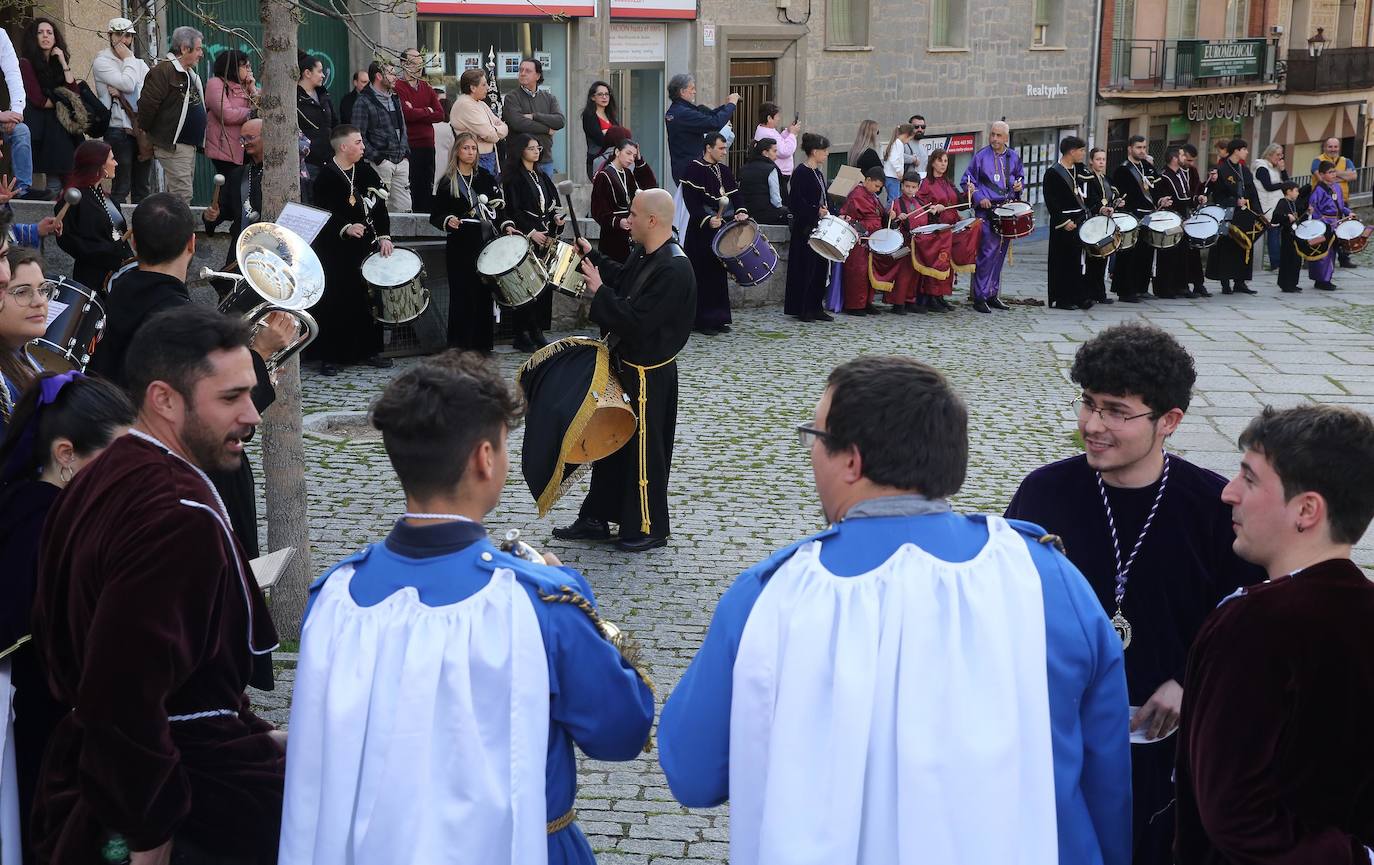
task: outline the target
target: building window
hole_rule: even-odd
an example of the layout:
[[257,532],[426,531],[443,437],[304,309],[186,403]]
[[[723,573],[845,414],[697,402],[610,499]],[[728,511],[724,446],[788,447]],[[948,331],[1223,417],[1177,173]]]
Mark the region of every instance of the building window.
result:
[[1169,0],[1168,4],[1166,28],[1167,37],[1171,39],[1192,39],[1197,37],[1198,0]]
[[1249,0],[1227,0],[1226,7],[1226,38],[1243,38],[1249,35],[1249,21],[1250,5]]
[[1063,22],[1064,18],[1063,0],[1035,0],[1032,42],[1032,47],[1063,47],[1065,43]]
[[831,47],[868,47],[868,17],[869,7],[868,0],[827,0],[827,45]]
[[933,0],[931,7],[931,32],[930,47],[940,49],[962,49],[967,47],[967,0]]

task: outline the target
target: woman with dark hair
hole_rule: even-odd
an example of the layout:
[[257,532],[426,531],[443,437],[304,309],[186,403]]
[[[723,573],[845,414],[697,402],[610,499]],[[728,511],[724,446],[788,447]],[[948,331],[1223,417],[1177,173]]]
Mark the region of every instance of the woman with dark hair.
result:
[[33,250],[0,241],[0,248],[6,249],[6,255],[0,259],[0,341],[0,437],[7,430],[21,394],[43,369],[27,350],[28,343],[45,335],[49,302],[52,296],[52,287],[44,284],[40,256]]
[[[1114,213],[1117,201],[1117,194],[1107,175],[1107,157],[1104,148],[1094,147],[1089,149],[1087,163],[1080,175],[1080,182],[1085,190],[1084,199],[1088,217],[1099,216],[1111,217]],[[1085,256],[1083,279],[1088,299],[1100,304],[1112,304],[1116,301],[1108,296],[1105,282],[1109,258],[1103,257]]]
[[500,226],[491,226],[483,222],[478,205],[481,195],[493,202],[501,198],[502,192],[494,176],[478,164],[478,141],[471,132],[458,133],[450,152],[446,173],[441,178],[432,202],[431,223],[445,232],[447,269],[449,287],[448,346],[490,353],[493,347],[494,325],[492,292],[490,284],[479,276],[476,266],[477,257],[497,229],[516,231],[510,222],[502,219]]
[[[90,140],[82,143],[76,151],[74,168],[67,178],[66,188],[78,189],[82,196],[81,201],[68,209],[63,219],[63,229],[57,240],[59,247],[74,259],[72,278],[91,290],[102,289],[109,274],[120,267],[132,254],[127,238],[127,225],[120,208],[105,195],[101,182],[116,175],[118,165],[110,145],[101,140]],[[64,203],[59,200],[55,205],[55,210],[60,210]]]
[[227,177],[232,170],[243,163],[244,155],[240,137],[243,124],[254,115],[257,93],[254,76],[248,55],[236,48],[221,52],[214,60],[213,77],[205,85],[207,124],[205,143],[205,153],[215,166],[217,172]]
[[27,104],[23,115],[32,137],[33,171],[46,174],[46,187],[49,194],[62,190],[62,176],[72,169],[74,149],[84,139],[89,119],[77,87],[77,80],[71,69],[68,49],[61,30],[51,18],[38,17],[31,22],[23,33],[21,57],[29,67],[28,74],[21,68]]
[[[526,133],[518,133],[509,140],[507,147],[507,161],[502,174],[506,215],[518,231],[526,236],[541,255],[556,238],[564,226],[564,218],[556,212],[559,196],[553,180],[538,168],[542,147],[534,137]],[[548,344],[542,329],[551,319],[552,291],[545,291],[538,300],[511,312],[510,317],[516,329],[513,344],[517,351],[532,352]]]
[[771,225],[788,225],[790,218],[783,197],[781,179],[776,163],[779,146],[776,138],[762,138],[750,144],[748,158],[740,173],[739,188],[742,205],[757,223]]
[[[37,579],[38,546],[45,519],[57,496],[73,477],[133,423],[135,413],[131,402],[117,386],[103,380],[72,373],[42,373],[22,394],[8,432],[0,446],[0,559],[5,565],[0,571],[0,674],[8,664],[13,694],[13,729],[3,731],[0,741],[14,736],[14,775],[4,779],[18,790],[21,854],[25,862],[35,853],[29,847],[28,826],[40,767],[49,735],[65,711],[50,695],[43,668],[30,635],[30,619]],[[0,726],[9,723],[9,711],[0,716]]]
[[785,314],[799,317],[803,322],[835,320],[823,307],[830,273],[830,262],[820,256],[806,242],[822,217],[829,215],[827,204],[828,183],[825,174],[830,141],[820,134],[807,132],[800,137],[800,148],[805,156],[804,163],[795,169],[789,189],[788,203],[793,222],[791,232],[795,240],[789,247],[784,306]]
[[[936,148],[927,159],[927,174],[919,183],[917,198],[931,210],[927,223],[955,224],[960,221],[961,213],[957,208],[959,194],[949,177],[950,157],[944,148]],[[934,263],[917,267],[918,274],[915,303],[918,309],[948,312],[954,309],[947,299],[952,292],[956,269],[950,258],[945,269],[941,270]],[[929,244],[928,251],[949,253],[951,243],[950,231],[935,232],[935,239],[929,241],[923,240],[922,244]]]
[[595,176],[593,165],[594,160],[609,144],[605,137],[610,128],[619,124],[617,102],[610,86],[606,81],[596,80],[589,89],[586,104],[582,113],[582,122],[586,143],[586,157],[588,178],[594,180]]
[[[630,254],[630,240],[628,218],[631,204],[635,195],[642,189],[654,187],[652,172],[638,158],[638,144],[632,139],[627,138],[616,141],[612,157],[594,178],[590,204],[591,215],[600,227],[599,252],[623,264]],[[648,172],[647,183],[639,167]]]

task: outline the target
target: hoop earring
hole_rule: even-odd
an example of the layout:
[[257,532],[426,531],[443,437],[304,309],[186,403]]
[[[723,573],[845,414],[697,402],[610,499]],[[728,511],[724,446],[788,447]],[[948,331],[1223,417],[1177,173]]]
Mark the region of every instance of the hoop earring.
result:
[[1302,533],[1306,530],[1304,528],[1301,524],[1297,524],[1296,526],[1297,532]]
[[74,476],[74,471],[70,465],[64,464],[59,468],[59,479],[64,486],[70,483]]

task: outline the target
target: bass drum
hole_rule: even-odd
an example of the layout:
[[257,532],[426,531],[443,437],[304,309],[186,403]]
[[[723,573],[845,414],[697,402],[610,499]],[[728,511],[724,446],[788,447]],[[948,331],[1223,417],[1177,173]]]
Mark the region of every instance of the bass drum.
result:
[[103,304],[95,292],[65,276],[46,281],[55,285],[56,291],[48,306],[49,322],[44,336],[29,343],[29,353],[46,372],[84,371],[103,333],[106,318]]
[[712,243],[712,250],[738,284],[742,286],[756,285],[769,277],[777,267],[779,257],[755,221],[749,220],[742,222],[732,222],[722,227],[715,236]]
[[1121,235],[1111,217],[1100,215],[1088,219],[1078,230],[1078,236],[1085,249],[1087,256],[1095,258],[1106,258],[1117,250],[1121,242]]
[[549,280],[549,274],[527,238],[521,235],[504,235],[494,239],[485,246],[479,254],[476,263],[478,272],[494,286],[495,299],[503,306],[518,308],[536,300],[542,293]]
[[401,325],[417,319],[429,305],[430,295],[423,283],[426,273],[419,255],[408,249],[396,247],[390,256],[384,257],[380,252],[372,254],[362,264],[362,276],[368,287],[374,320],[387,325]]

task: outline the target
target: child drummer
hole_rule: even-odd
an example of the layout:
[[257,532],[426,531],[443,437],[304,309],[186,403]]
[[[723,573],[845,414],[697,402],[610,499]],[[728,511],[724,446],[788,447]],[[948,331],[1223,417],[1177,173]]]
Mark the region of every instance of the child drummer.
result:
[[1295,244],[1294,227],[1304,217],[1298,208],[1298,185],[1291,181],[1285,181],[1280,184],[1282,197],[1275,206],[1271,219],[1273,225],[1281,229],[1281,249],[1276,283],[1282,292],[1291,293],[1303,291],[1299,284],[1301,263]]
[[[882,167],[876,166],[868,169],[862,182],[851,190],[841,208],[840,215],[854,224],[862,237],[869,235],[883,227],[883,207],[876,193],[884,188],[885,176]],[[843,266],[842,277],[844,313],[851,315],[877,314],[878,310],[873,304],[874,293],[869,276],[869,251],[866,243],[858,243],[850,252]]]
[[889,216],[890,225],[902,232],[904,242],[903,247],[907,252],[903,255],[895,273],[894,285],[887,297],[894,313],[902,314],[910,310],[925,312],[924,306],[917,306],[916,288],[917,276],[910,252],[912,241],[912,229],[928,224],[929,216],[917,195],[921,178],[918,172],[910,171],[903,176],[900,186],[901,194],[892,204]]

